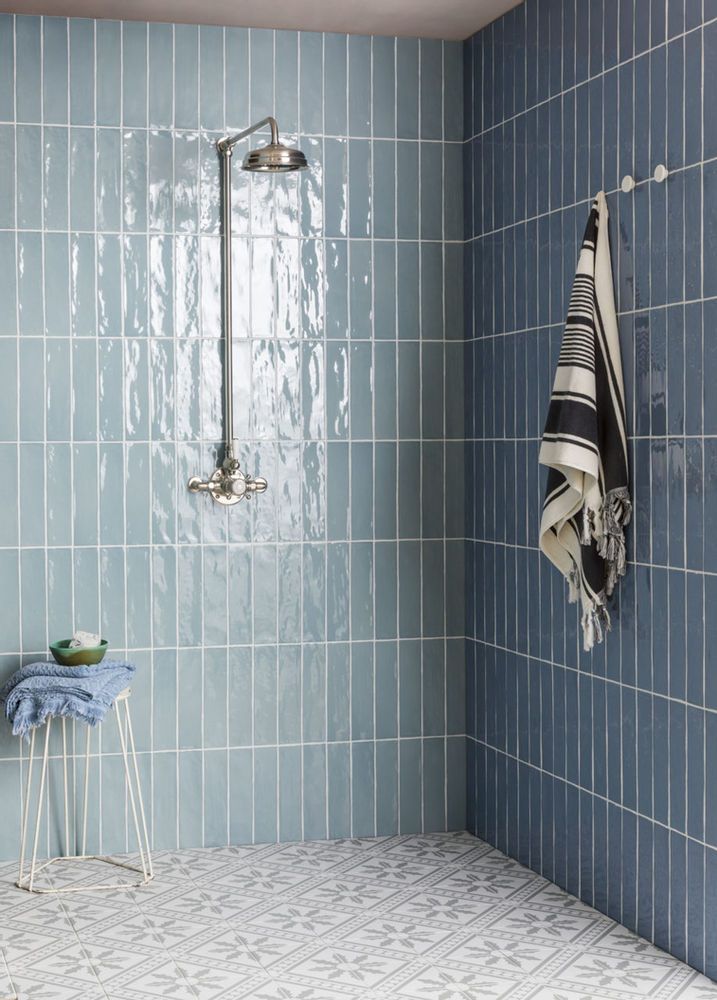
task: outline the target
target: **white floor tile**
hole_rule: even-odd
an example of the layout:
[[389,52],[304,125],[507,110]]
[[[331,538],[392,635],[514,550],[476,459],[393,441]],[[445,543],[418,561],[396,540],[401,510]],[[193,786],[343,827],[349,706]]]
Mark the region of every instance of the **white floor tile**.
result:
[[429,1000],[717,1000],[717,985],[468,834],[449,834],[168,852],[156,856],[156,880],[147,887],[114,893],[93,893],[86,887],[106,873],[101,865],[86,873],[69,864],[54,877],[65,886],[81,879],[85,891],[59,896],[32,896],[13,887],[11,869],[0,872],[0,995],[14,988],[22,1000]]

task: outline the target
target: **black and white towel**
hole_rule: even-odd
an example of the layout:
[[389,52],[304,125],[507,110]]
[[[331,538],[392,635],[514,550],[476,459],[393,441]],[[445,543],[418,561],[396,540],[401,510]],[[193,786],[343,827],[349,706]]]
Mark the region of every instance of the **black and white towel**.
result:
[[606,601],[626,567],[624,528],[630,520],[631,502],[629,493],[624,388],[610,257],[607,202],[602,191],[594,201],[582,243],[539,459],[549,470],[540,531],[540,548],[568,580],[570,602],[581,601],[584,648],[589,651],[611,626]]

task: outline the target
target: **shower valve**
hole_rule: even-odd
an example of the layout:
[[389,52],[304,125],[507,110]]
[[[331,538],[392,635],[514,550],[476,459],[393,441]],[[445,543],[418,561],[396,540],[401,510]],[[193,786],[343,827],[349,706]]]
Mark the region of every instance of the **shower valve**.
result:
[[238,461],[232,458],[226,458],[221,467],[215,470],[207,482],[194,475],[188,482],[188,489],[194,493],[208,492],[215,501],[223,505],[233,505],[243,499],[250,500],[253,493],[262,493],[266,491],[268,485],[266,480],[260,477],[255,478],[240,469]]

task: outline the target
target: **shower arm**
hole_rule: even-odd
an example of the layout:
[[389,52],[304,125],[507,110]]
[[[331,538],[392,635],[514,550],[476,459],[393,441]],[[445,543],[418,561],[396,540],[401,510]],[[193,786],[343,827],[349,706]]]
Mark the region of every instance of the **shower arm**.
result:
[[216,145],[220,155],[230,155],[233,148],[239,141],[258,131],[265,126],[269,124],[271,131],[271,144],[276,146],[279,142],[279,138],[278,125],[276,119],[272,116],[268,116],[240,132],[230,136],[225,137],[217,141]]
[[255,478],[240,469],[235,446],[233,408],[233,348],[232,325],[232,234],[231,205],[231,169],[233,148],[239,141],[267,125],[271,127],[271,144],[278,144],[278,128],[276,120],[270,115],[245,130],[217,141],[216,146],[221,162],[222,277],[222,321],[224,340],[224,458],[222,464],[206,482],[195,476],[189,480],[188,487],[191,492],[209,492],[216,501],[226,505],[234,504],[243,498],[250,499],[252,493],[263,493],[267,488],[267,481],[259,476]]

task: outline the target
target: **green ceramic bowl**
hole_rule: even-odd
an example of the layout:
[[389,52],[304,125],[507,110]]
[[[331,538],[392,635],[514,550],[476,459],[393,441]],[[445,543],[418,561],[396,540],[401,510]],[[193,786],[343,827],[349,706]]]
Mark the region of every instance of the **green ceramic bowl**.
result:
[[65,639],[50,644],[50,650],[56,662],[61,665],[70,666],[94,665],[99,663],[104,657],[108,647],[108,640],[101,640],[100,646],[90,646],[74,648],[70,648],[71,639]]

